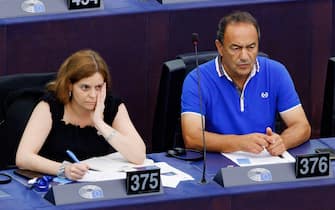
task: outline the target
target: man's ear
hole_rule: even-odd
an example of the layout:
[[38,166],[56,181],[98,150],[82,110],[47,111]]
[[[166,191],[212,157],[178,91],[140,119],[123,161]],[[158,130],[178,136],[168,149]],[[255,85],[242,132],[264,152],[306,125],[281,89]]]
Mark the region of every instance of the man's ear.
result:
[[216,47],[219,55],[222,56],[223,46],[224,45],[220,42],[222,41],[220,41],[217,39],[216,38],[215,43]]

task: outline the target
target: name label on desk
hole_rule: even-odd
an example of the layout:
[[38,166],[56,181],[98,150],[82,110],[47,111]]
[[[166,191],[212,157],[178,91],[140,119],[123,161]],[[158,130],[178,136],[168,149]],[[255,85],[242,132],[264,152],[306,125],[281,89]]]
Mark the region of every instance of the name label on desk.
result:
[[149,196],[154,195],[163,194],[164,191],[162,187],[159,192],[147,193],[132,195],[127,195],[125,186],[126,180],[124,179],[119,179],[117,180],[112,180],[100,181],[92,183],[82,182],[78,182],[62,185],[53,185],[49,190],[44,196],[45,199],[52,203],[56,205],[70,204],[79,203],[93,202],[99,200],[106,200],[128,198],[131,196],[137,197],[144,196]]
[[72,10],[73,9],[82,9],[95,8],[99,8],[101,4],[101,0],[67,0],[68,9]]
[[296,172],[296,178],[313,177],[323,176],[327,176],[329,175],[330,163],[329,153],[315,153],[317,154],[297,155],[296,158],[295,170]]
[[143,167],[138,167],[133,171],[127,171],[126,174],[126,191],[128,195],[139,194],[157,192],[159,192],[161,183],[160,180],[160,168],[156,166],[147,166]]

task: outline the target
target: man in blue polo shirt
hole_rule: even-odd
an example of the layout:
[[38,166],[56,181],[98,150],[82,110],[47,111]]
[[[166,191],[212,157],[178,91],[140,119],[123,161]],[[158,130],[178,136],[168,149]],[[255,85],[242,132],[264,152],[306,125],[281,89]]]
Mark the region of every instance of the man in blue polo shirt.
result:
[[[292,80],[285,66],[278,62],[265,57],[258,56],[260,32],[257,22],[252,15],[246,12],[234,12],[220,20],[215,42],[219,56],[194,70],[185,78],[182,95],[182,128],[184,141],[187,148],[202,149],[203,144],[202,137],[202,122],[204,122],[206,145],[208,151],[226,152],[243,151],[255,153],[259,153],[266,148],[271,155],[279,155],[288,149],[297,146],[310,138],[311,129],[296,91]],[[287,127],[282,133],[278,134],[274,132],[275,118],[278,111]],[[200,81],[201,92],[197,81]]]

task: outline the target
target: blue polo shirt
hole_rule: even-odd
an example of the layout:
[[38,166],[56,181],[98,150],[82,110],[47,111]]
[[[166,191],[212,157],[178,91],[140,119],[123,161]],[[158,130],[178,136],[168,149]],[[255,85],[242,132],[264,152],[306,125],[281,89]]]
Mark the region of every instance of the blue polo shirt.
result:
[[[257,57],[257,61],[242,91],[239,91],[225,71],[218,57],[210,61],[199,66],[200,79],[202,98],[202,112],[205,117],[205,130],[211,132],[223,134],[246,134],[256,132],[264,133],[267,127],[275,128],[275,117],[277,112],[282,113],[301,105],[300,101],[292,80],[285,66],[278,62],[265,57]],[[181,110],[182,114],[189,113],[200,114],[200,108],[198,88],[198,78],[196,68],[188,74],[184,81],[181,99]]]

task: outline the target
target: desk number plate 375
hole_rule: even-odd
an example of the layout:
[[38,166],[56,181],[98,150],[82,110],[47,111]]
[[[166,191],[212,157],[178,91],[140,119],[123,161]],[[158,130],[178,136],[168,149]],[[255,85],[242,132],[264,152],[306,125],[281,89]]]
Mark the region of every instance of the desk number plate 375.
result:
[[136,170],[126,172],[126,191],[128,195],[135,194],[151,193],[160,191],[161,184],[160,179],[160,168],[159,168],[155,166],[144,166],[146,167],[141,167],[135,168]]

